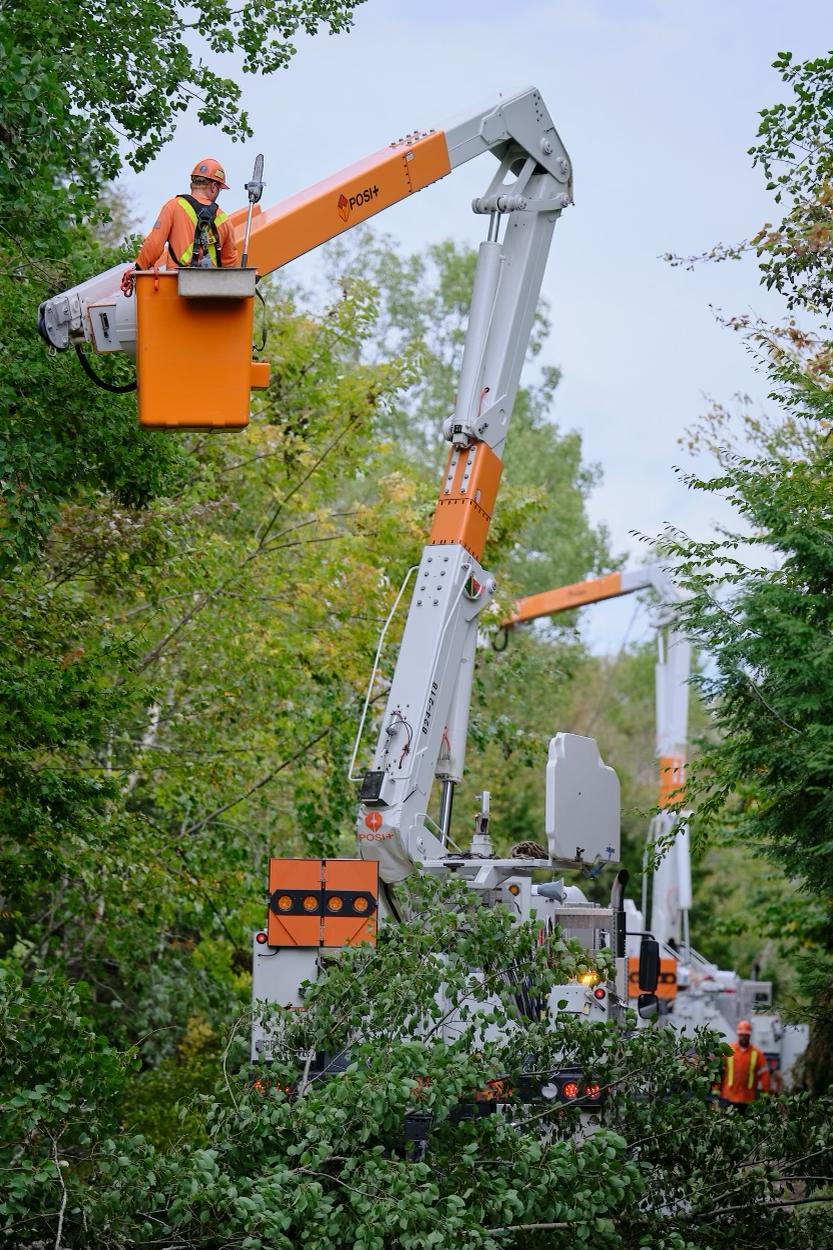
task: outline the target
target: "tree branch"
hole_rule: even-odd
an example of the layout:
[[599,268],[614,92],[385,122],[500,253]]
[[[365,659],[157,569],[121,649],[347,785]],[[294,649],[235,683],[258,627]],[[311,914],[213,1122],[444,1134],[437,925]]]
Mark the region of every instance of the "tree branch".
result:
[[58,1156],[57,1147],[57,1138],[51,1138],[52,1142],[52,1154],[62,1195],[58,1215],[58,1223],[54,1246],[54,1250],[61,1250],[61,1246],[64,1216],[68,1198],[67,1191],[62,1172],[61,1161]]
[[328,725],[311,739],[306,742],[292,755],[278,765],[243,793],[215,810],[207,816],[184,829],[183,836],[191,836],[198,832],[221,815],[244,801],[269,783],[275,776],[295,762],[304,754],[330,733],[332,727]]
[[573,1228],[579,1223],[589,1223],[589,1221],[563,1222],[550,1222],[528,1223],[489,1228],[485,1231],[491,1235],[507,1232],[558,1230]]
[[723,1215],[749,1211],[758,1211],[814,1203],[833,1202],[833,1194],[788,1199],[784,1199],[768,1202],[755,1201],[738,1205],[714,1209],[710,1211],[701,1213],[683,1213],[673,1218],[680,1218],[690,1221],[708,1221]]
[[319,456],[312,464],[308,470],[278,502],[262,533],[258,535],[258,551],[262,548],[270,532],[287,502],[302,488],[329,455],[358,421],[358,415],[354,414],[342,429],[321,452]]

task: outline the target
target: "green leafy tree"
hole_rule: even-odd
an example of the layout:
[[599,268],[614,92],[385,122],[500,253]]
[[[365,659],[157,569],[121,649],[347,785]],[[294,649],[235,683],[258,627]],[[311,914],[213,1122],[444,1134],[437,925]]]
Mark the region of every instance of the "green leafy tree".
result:
[[38,0],[23,5],[5,2],[0,8],[0,50],[5,68],[0,95],[0,163],[4,231],[31,255],[33,242],[54,236],[53,219],[86,218],[94,211],[102,184],[116,179],[125,161],[135,170],[142,170],[172,136],[178,119],[192,108],[201,124],[219,127],[234,140],[251,136],[240,83],[221,71],[223,57],[237,56],[242,74],[269,74],[286,66],[295,53],[294,38],[323,28],[335,33],[349,29],[359,0],[303,0],[289,5],[278,0],[236,8],[203,0],[192,6],[169,0],[156,5],[140,1],[116,9],[100,0],[80,8],[56,10]]
[[749,871],[749,887],[737,909],[756,918],[759,940],[771,940],[796,967],[812,1033],[805,1074],[814,1090],[828,1088],[833,1078],[830,1060],[833,1023],[833,914],[830,909],[833,833],[828,806],[829,711],[825,699],[829,683],[830,473],[830,383],[833,355],[829,327],[819,319],[830,312],[829,258],[831,242],[830,121],[833,63],[828,55],[796,64],[790,53],[780,53],[774,65],[793,92],[792,99],[762,111],[757,143],[750,149],[783,216],[739,248],[715,248],[708,257],[722,259],[753,250],[758,256],[764,284],[783,293],[790,316],[779,326],[748,317],[730,318],[729,325],[742,333],[769,386],[775,417],[742,417],[739,435],[726,408],[716,404],[694,435],[717,458],[714,471],[688,477],[692,488],[725,498],[734,510],[736,522],[714,540],[696,541],[669,533],[668,552],[679,560],[695,595],[684,612],[687,624],[710,657],[701,686],[720,735],[706,747],[694,779],[700,790],[702,829],[714,840],[732,842],[735,856],[763,854],[785,874],[779,883],[758,869]]
[[749,239],[736,244],[718,244],[700,256],[665,255],[669,262],[690,267],[702,260],[717,261],[736,260],[748,254],[757,255],[765,285],[785,295],[789,309],[830,311],[833,292],[829,278],[829,257],[833,236],[831,232],[831,205],[833,201],[833,159],[831,153],[833,90],[833,53],[797,63],[790,51],[779,52],[772,66],[792,92],[792,98],[761,110],[757,141],[747,152],[766,177],[766,186],[783,215],[775,223],[767,222]]
[[[248,440],[194,439],[178,494],[130,509],[106,497],[63,507],[42,564],[9,580],[5,589],[8,630],[2,654],[3,816],[10,837],[3,852],[6,948],[28,973],[48,963],[89,981],[100,1020],[124,1041],[149,1033],[144,1059],[153,1063],[175,1052],[183,1028],[200,1013],[220,1024],[246,987],[246,927],[258,921],[258,897],[267,855],[278,848],[335,852],[350,828],[352,803],[345,777],[345,757],[377,620],[390,593],[384,565],[412,534],[401,514],[401,495],[410,491],[406,472],[392,479],[381,471],[374,510],[344,498],[357,468],[372,466],[374,415],[409,378],[408,365],[353,366],[349,359],[363,322],[356,300],[340,300],[320,324],[285,303],[274,310],[273,345],[281,383],[262,400]],[[377,606],[366,602],[370,585],[377,586]]]
[[700,679],[700,689],[714,717],[719,737],[704,748],[694,776],[704,795],[700,807],[701,821],[722,821],[729,812],[734,839],[754,853],[762,852],[782,866],[786,877],[801,884],[801,894],[786,886],[767,909],[772,934],[794,936],[791,953],[799,962],[804,988],[814,1006],[816,1033],[810,1071],[817,1088],[830,1084],[828,1039],[831,1026],[828,989],[833,971],[833,918],[829,911],[833,833],[829,798],[831,747],[827,701],[833,658],[829,641],[831,576],[829,498],[833,461],[826,440],[809,429],[799,447],[785,447],[782,433],[756,454],[728,459],[722,474],[694,482],[698,489],[730,498],[744,525],[715,539],[698,543],[670,537],[669,551],[679,558],[694,596],[685,609],[686,624],[711,658],[712,669]]
[[[70,499],[92,501],[107,491],[116,506],[140,508],[155,496],[177,490],[186,474],[183,448],[171,440],[160,440],[137,425],[134,397],[105,394],[86,381],[72,353],[58,355],[47,350],[36,334],[38,305],[48,292],[53,275],[60,270],[60,286],[69,286],[112,264],[117,255],[102,248],[85,230],[56,227],[50,240],[71,250],[57,268],[51,260],[31,266],[0,245],[0,349],[5,363],[0,380],[0,409],[4,416],[0,432],[0,568],[6,573],[38,556],[60,513],[60,506]],[[124,361],[110,376],[117,383],[130,377],[131,367]]]
[[60,977],[39,975],[24,985],[11,969],[0,967],[0,1236],[6,1245],[33,1245],[43,1233],[44,1215],[52,1229],[53,1244],[63,1245],[64,1226],[76,1223],[75,1197],[104,1142],[118,1136],[119,1103],[130,1069],[130,1057],[120,1053],[102,1036],[96,1033],[85,1010],[86,986],[72,985]]
[[[475,906],[466,887],[421,882],[411,901],[420,919],[388,929],[376,947],[349,948],[308,988],[304,1012],[268,1009],[275,1058],[252,1075],[231,1038],[217,1083],[193,1105],[202,1133],[158,1150],[137,1135],[112,1133],[118,1080],[91,1082],[115,1058],[99,1041],[91,1065],[89,1025],[78,1017],[78,1000],[55,984],[26,990],[5,980],[0,1004],[13,1036],[2,1072],[15,1074],[12,1098],[2,1085],[3,1149],[21,1179],[0,1207],[6,1237],[27,1250],[46,1236],[67,1248],[94,1244],[121,1250],[143,1246],[282,1248],[348,1246],[379,1250],[452,1245],[491,1250],[518,1245],[534,1250],[560,1240],[625,1250],[648,1246],[680,1250],[823,1246],[831,1235],[829,1196],[833,1144],[829,1099],[771,1099],[742,1117],[707,1102],[719,1065],[719,1047],[709,1034],[681,1043],[670,1030],[632,1030],[564,1016],[552,1027],[538,1008],[566,980],[608,967],[556,933],[539,936],[536,924],[514,925],[505,910]],[[39,1047],[47,1004],[63,1044],[61,1060],[42,1066]],[[596,1112],[581,1111],[561,1071],[600,1091]],[[320,1050],[331,1056],[326,1071],[304,1060]]]
[[833,125],[833,53],[796,63],[791,52],[780,52],[773,65],[793,94],[791,99],[762,110],[757,143],[749,150],[756,164],[760,164],[776,203],[785,205],[787,212],[776,226],[766,225],[751,242],[760,258],[765,284],[785,294],[789,308],[816,308],[828,313],[833,307],[833,288],[830,283],[830,256],[833,245],[833,156],[831,152]]
[[[269,2],[234,9],[223,4],[138,3],[119,8],[103,3],[56,10],[39,1],[0,4],[0,58],[4,67],[0,92],[0,350],[4,363],[0,385],[0,569],[38,555],[63,502],[110,491],[123,506],[141,506],[152,497],[175,490],[182,463],[181,448],[136,429],[133,400],[94,392],[71,357],[55,358],[36,337],[38,306],[44,298],[70,287],[126,257],[113,233],[121,214],[109,212],[106,187],[126,165],[141,171],[172,135],[177,122],[190,107],[204,125],[218,126],[234,140],[251,135],[239,84],[221,66],[226,55],[239,57],[241,73],[271,74],[291,61],[296,34],[349,30],[358,0],[304,0],[291,4]],[[112,381],[123,384],[132,372],[124,361],[108,372]],[[91,237],[102,221],[110,228]]]

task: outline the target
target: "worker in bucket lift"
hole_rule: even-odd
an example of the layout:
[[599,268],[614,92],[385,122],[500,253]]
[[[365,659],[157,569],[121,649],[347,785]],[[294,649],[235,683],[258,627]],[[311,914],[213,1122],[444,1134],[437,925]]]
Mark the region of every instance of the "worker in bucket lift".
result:
[[221,190],[228,190],[224,169],[215,159],[208,157],[197,162],[191,173],[190,194],[176,196],[164,204],[152,229],[143,242],[133,269],[127,269],[121,279],[121,290],[126,297],[132,294],[134,282],[134,270],[152,269],[164,255],[165,267],[235,267],[239,260],[233,229],[225,213],[215,203]]
[[741,1020],[737,1027],[737,1041],[731,1044],[731,1054],[724,1055],[720,1097],[721,1105],[735,1107],[745,1112],[759,1093],[768,1093],[770,1086],[769,1070],[764,1054],[751,1044],[751,1023],[747,1020]]

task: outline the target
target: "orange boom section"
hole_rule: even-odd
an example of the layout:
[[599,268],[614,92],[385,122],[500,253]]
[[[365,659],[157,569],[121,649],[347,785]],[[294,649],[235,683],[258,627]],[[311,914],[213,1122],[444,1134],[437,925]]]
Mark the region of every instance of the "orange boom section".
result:
[[676,805],[683,801],[684,795],[685,771],[685,758],[681,756],[660,756],[659,761],[658,807],[662,809]]
[[502,463],[486,443],[476,443],[466,449],[452,448],[448,463],[445,481],[436,507],[428,543],[433,545],[460,544],[479,561],[482,557],[500,479]]
[[619,596],[628,593],[628,589],[623,591],[621,573],[615,572],[596,579],[588,580],[522,598],[517,602],[515,612],[504,625],[513,625]]
[[[448,174],[451,169],[445,135],[440,131],[411,134],[254,217],[250,239],[248,263],[263,276]],[[242,224],[237,229],[238,247],[242,241],[244,228]]]

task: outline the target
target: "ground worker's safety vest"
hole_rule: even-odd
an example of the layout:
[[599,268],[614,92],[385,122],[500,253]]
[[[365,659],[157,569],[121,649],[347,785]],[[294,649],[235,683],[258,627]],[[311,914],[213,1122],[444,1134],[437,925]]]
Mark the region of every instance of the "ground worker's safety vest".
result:
[[[769,1088],[768,1069],[763,1054],[751,1045],[746,1051],[734,1050],[724,1058],[723,1076],[720,1093],[722,1098],[732,1102],[752,1102],[757,1094],[757,1082],[760,1077],[761,1090],[765,1092]],[[742,1062],[737,1064],[739,1080],[739,1084],[735,1085],[736,1059],[746,1060],[747,1065],[746,1072],[742,1073]]]
[[[194,228],[194,238],[179,258],[170,253],[179,266],[190,266],[194,263],[195,249],[199,247],[208,258],[212,267],[221,267],[220,246],[218,227],[227,218],[227,214],[218,209],[210,220],[200,217],[189,196],[177,196],[177,203],[185,213]],[[206,209],[215,206],[205,205]]]

